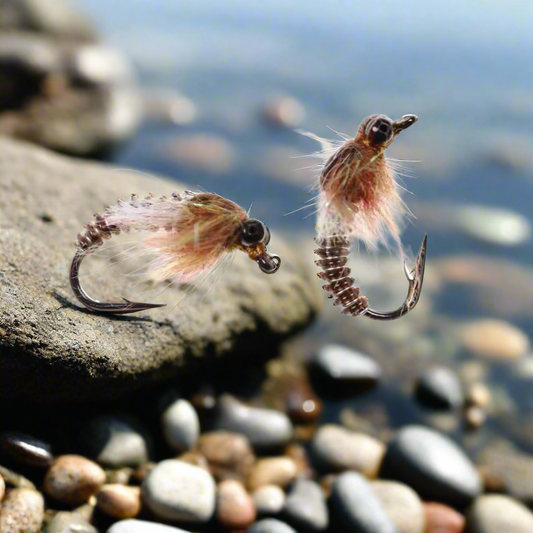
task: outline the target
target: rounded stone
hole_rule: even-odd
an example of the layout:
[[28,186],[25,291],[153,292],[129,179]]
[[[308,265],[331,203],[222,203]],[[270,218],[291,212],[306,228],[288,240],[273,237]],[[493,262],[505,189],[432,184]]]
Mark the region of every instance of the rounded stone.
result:
[[136,467],[148,462],[149,458],[148,446],[144,436],[145,432],[136,421],[128,417],[105,415],[91,421],[82,432],[81,443],[88,456],[105,466],[113,468],[128,466]]
[[293,427],[288,417],[283,413],[270,409],[248,407],[229,395],[226,394],[220,397],[215,425],[217,429],[222,429],[246,435],[253,447],[260,449],[267,449],[281,447],[289,442],[293,434]]
[[355,470],[362,473],[367,477],[372,478],[377,477],[385,452],[385,445],[378,440],[362,433],[353,432],[337,425],[329,424],[320,428],[315,435],[312,442],[312,453],[319,467],[327,471]]
[[17,488],[10,491],[5,497],[0,508],[0,531],[3,533],[39,533],[44,517],[44,500],[41,494],[34,490],[22,488]]
[[492,319],[484,319],[470,322],[460,328],[459,333],[460,340],[467,349],[474,354],[494,360],[516,360],[525,354],[531,345],[528,336],[521,330],[515,326],[502,320]]
[[114,523],[107,531],[107,533],[189,533],[189,532],[179,528],[153,522],[132,519],[128,519]]
[[98,530],[93,526],[81,515],[76,512],[59,511],[51,520],[44,531],[44,533],[98,533]]
[[319,485],[312,480],[298,479],[291,486],[287,495],[285,507],[283,513],[284,519],[298,530],[314,532],[323,531],[327,529],[329,522],[329,516],[323,491]]
[[44,492],[50,497],[67,504],[72,505],[78,505],[87,501],[104,484],[106,477],[104,470],[97,464],[83,457],[76,455],[64,455],[57,458],[47,471],[43,483]]
[[371,483],[374,493],[380,502],[383,509],[396,525],[397,529],[397,533],[427,533],[425,529],[425,515],[424,508],[420,499],[414,490],[402,483],[391,481],[385,481],[379,480]]
[[455,510],[445,505],[433,502],[423,503],[425,513],[426,529],[425,533],[463,533],[465,526],[465,520],[464,516]]
[[256,517],[256,511],[254,503],[251,497],[242,483],[236,480],[228,480],[223,481],[218,485],[217,504],[217,517],[220,524],[225,528],[231,530],[235,529],[238,530],[246,529],[249,525],[253,523]]
[[286,499],[285,493],[278,485],[265,485],[253,492],[252,496],[258,516],[271,516],[279,514],[284,507]]
[[464,403],[464,396],[461,383],[456,373],[451,369],[444,367],[435,367],[426,370],[418,377],[416,388],[416,397],[423,403],[430,407],[441,409],[455,409],[461,407]]
[[248,480],[248,486],[252,491],[264,485],[276,485],[282,487],[286,487],[289,483],[295,479],[297,472],[297,466],[294,460],[288,457],[273,457],[258,460],[251,470]]
[[102,487],[96,496],[97,500],[97,508],[103,513],[111,517],[122,520],[135,517],[140,513],[141,506],[140,487],[130,487],[118,484],[109,484]]
[[8,431],[0,434],[0,454],[11,458],[22,464],[39,467],[48,467],[53,460],[53,456],[51,452],[51,448],[49,444],[45,442],[23,433]]
[[179,399],[166,408],[161,417],[163,432],[166,441],[170,447],[179,453],[191,450],[197,445],[200,432],[200,425],[197,413],[191,403],[183,399]]
[[469,386],[467,393],[467,402],[474,407],[485,408],[490,404],[491,398],[491,394],[489,388],[484,384],[480,382],[476,382]]
[[285,523],[273,518],[267,518],[254,523],[247,531],[247,533],[298,533],[294,529]]
[[530,533],[533,531],[533,513],[524,505],[506,496],[493,494],[480,496],[472,505],[467,514],[467,529],[468,533]]
[[331,520],[334,526],[334,531],[340,531],[348,533],[398,533],[396,526],[387,514],[375,492],[369,482],[357,472],[345,472],[337,477],[334,481],[331,488],[330,503]]
[[480,476],[469,459],[459,447],[449,438],[433,430],[420,426],[406,426],[399,431],[394,440],[390,443],[384,460],[382,476],[403,482],[413,488],[423,499],[448,504],[455,507],[466,506],[481,493],[482,487]]
[[215,510],[216,496],[216,486],[212,476],[203,469],[178,460],[169,459],[159,463],[149,472],[142,485],[142,492],[145,503],[158,518],[169,520],[180,520],[195,523],[205,523],[211,518]]

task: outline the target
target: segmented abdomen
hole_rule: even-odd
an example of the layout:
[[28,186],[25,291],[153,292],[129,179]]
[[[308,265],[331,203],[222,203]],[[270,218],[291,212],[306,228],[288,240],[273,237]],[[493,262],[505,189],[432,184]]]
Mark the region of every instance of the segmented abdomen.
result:
[[347,238],[339,236],[330,236],[326,237],[314,238],[319,247],[313,252],[321,258],[314,262],[324,270],[317,275],[322,279],[328,283],[322,288],[331,293],[329,297],[335,300],[333,305],[339,305],[343,307],[342,314],[353,316],[358,316],[364,313],[368,308],[368,299],[364,296],[360,296],[360,288],[352,286],[355,281],[350,275],[351,269],[346,266],[350,252],[350,243]]

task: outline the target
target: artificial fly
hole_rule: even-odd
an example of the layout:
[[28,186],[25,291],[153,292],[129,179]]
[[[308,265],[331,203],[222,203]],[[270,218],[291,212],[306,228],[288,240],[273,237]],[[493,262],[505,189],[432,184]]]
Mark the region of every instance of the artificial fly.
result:
[[269,274],[277,272],[281,263],[279,256],[267,254],[267,249],[270,239],[270,231],[263,222],[250,218],[242,208],[233,202],[216,194],[185,191],[182,195],[174,192],[170,197],[162,196],[156,199],[152,194],[140,201],[136,195],[132,195],[129,202],[119,200],[116,205],[107,207],[102,214],[95,214],[93,221],[87,224],[83,233],[78,234],[76,242],[77,250],[70,269],[70,281],[72,289],[80,302],[90,310],[103,313],[126,314],[164,306],[165,304],[134,302],[124,298],[122,303],[106,303],[93,299],[82,288],[79,277],[79,269],[83,259],[97,250],[114,235],[133,230],[143,231],[143,236],[139,246],[155,255],[156,260],[149,264],[149,275],[156,281],[170,280],[175,283],[189,283],[201,274],[213,270],[226,255],[237,250],[243,251],[257,263],[262,272]]
[[402,253],[398,223],[407,210],[400,197],[393,170],[384,153],[398,134],[418,121],[416,115],[405,115],[396,122],[384,115],[372,115],[363,120],[354,139],[344,136],[344,142],[340,146],[309,133],[302,133],[322,143],[324,150],[316,154],[326,161],[321,168],[318,186],[319,190],[316,228],[318,235],[315,239],[318,246],[314,253],[321,258],[314,262],[323,269],[317,276],[328,283],[322,288],[330,293],[329,298],[343,308],[342,313],[351,316],[364,316],[377,320],[393,320],[404,316],[416,306],[420,298],[424,274],[427,246],[427,236],[425,236],[418,254],[415,268],[410,272],[404,261],[404,271],[409,284],[408,293],[403,305],[391,312],[378,312],[369,307],[368,297],[360,295],[360,288],[353,286],[355,281],[350,275],[351,270],[347,265],[352,240],[359,239],[372,249],[385,242],[387,235],[391,235]]

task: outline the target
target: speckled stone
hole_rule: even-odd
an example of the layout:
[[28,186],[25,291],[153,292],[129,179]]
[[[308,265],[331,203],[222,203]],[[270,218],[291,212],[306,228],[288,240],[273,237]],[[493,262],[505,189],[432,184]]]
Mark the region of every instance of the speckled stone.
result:
[[216,485],[211,475],[204,470],[200,468],[181,461],[169,459],[159,463],[149,472],[142,485],[143,500],[157,517],[169,520],[180,520],[189,522],[204,523],[208,521],[215,511],[216,495]]
[[64,455],[57,458],[47,471],[43,484],[44,492],[49,496],[59,501],[72,505],[78,505],[87,501],[104,484],[106,476],[102,468],[92,461],[77,455]]
[[29,489],[20,488],[11,490],[5,497],[0,508],[0,532],[5,533],[39,533],[44,517],[44,501],[42,496],[39,492]]
[[297,471],[297,467],[295,461],[288,457],[272,457],[258,460],[251,470],[248,480],[248,486],[252,491],[264,485],[276,485],[282,487],[286,487],[296,477]]
[[161,417],[163,432],[166,441],[170,447],[179,453],[191,450],[197,445],[200,432],[200,425],[197,413],[191,403],[183,399],[178,399],[165,409]]
[[217,510],[216,512],[219,523],[225,528],[229,530],[243,530],[253,523],[256,517],[256,511],[254,502],[242,483],[236,480],[225,480],[218,485],[217,504]]
[[141,506],[140,487],[130,487],[118,484],[109,484],[102,487],[96,495],[97,501],[97,508],[103,513],[111,517],[118,519],[126,519],[135,517],[140,513]]
[[75,512],[70,512],[62,511],[57,513],[47,526],[43,533],[98,533],[98,530],[93,526],[81,515]]
[[327,529],[329,522],[329,516],[323,491],[319,485],[312,480],[298,479],[291,486],[287,496],[285,507],[283,512],[283,516],[286,521],[300,531],[319,532]]
[[299,533],[291,527],[285,523],[273,518],[267,518],[254,523],[247,531],[247,533]]
[[467,533],[531,533],[533,530],[533,513],[524,505],[506,496],[493,494],[480,496],[472,505],[467,514]]
[[286,497],[284,491],[279,486],[273,485],[265,485],[253,492],[252,496],[258,516],[274,516],[281,512],[285,505]]
[[131,519],[120,521],[112,525],[107,531],[107,533],[191,533],[182,529],[153,522]]

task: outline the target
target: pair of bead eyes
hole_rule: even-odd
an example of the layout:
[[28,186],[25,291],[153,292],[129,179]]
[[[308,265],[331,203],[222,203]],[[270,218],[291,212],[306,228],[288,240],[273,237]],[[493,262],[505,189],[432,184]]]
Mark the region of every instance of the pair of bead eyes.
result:
[[376,145],[382,144],[388,141],[392,138],[393,132],[393,124],[391,120],[386,117],[379,117],[369,122],[369,123],[365,129],[365,132],[371,143],[371,144]]
[[241,244],[245,246],[252,246],[261,243],[268,245],[270,241],[270,232],[267,226],[260,221],[255,219],[249,219],[242,223],[240,235]]

